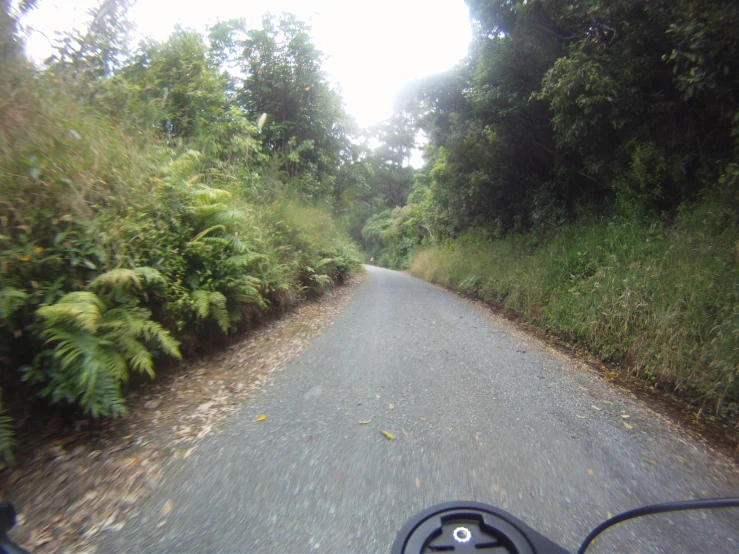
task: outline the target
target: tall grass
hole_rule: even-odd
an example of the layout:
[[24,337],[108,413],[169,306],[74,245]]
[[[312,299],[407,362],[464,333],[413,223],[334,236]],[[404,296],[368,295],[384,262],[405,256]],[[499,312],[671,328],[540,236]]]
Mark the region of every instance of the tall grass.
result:
[[412,274],[450,288],[475,295],[550,332],[576,342],[605,361],[618,363],[625,369],[733,420],[739,417],[739,234],[736,215],[718,203],[708,201],[685,209],[671,226],[640,224],[621,220],[580,222],[567,227],[550,237],[516,236],[490,242],[471,234],[437,248],[425,248],[411,261]]

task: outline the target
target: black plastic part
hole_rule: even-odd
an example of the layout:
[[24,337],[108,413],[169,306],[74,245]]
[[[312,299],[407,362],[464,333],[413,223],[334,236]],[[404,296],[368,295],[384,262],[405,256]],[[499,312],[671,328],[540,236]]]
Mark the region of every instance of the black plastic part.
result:
[[727,498],[703,499],[699,500],[665,503],[646,506],[631,510],[617,515],[603,522],[593,529],[583,541],[576,554],[584,554],[596,537],[607,529],[613,526],[628,520],[649,515],[681,511],[689,511],[703,509],[739,508],[739,497],[729,497]]
[[12,503],[5,501],[0,501],[0,554],[29,554],[28,552],[17,545],[10,540],[7,535],[8,531],[16,524],[16,513]]
[[408,521],[398,534],[391,550],[392,554],[416,554],[438,552],[516,554],[569,554],[567,551],[506,512],[486,504],[474,502],[449,502],[434,506],[421,512]]

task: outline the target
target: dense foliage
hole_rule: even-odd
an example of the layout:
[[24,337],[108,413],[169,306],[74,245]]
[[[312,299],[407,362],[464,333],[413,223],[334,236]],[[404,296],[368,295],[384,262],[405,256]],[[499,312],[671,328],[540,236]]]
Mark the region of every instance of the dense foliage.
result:
[[417,83],[404,96],[403,109],[429,137],[425,167],[416,176],[405,206],[370,217],[362,234],[378,260],[391,267],[411,267],[419,274],[497,302],[563,336],[578,340],[605,359],[618,361],[665,386],[736,417],[739,400],[739,346],[737,334],[739,303],[736,227],[739,216],[739,72],[739,4],[728,0],[468,0],[475,35],[468,58],[452,70]]
[[[62,37],[56,54],[39,70],[24,60],[8,2],[0,3],[0,41],[2,70],[0,116],[0,358],[5,392],[37,395],[52,404],[75,407],[93,418],[125,414],[125,385],[132,373],[153,376],[157,357],[179,357],[185,343],[191,349],[207,338],[235,330],[240,321],[253,321],[269,310],[279,310],[308,295],[323,293],[359,266],[359,251],[334,217],[332,204],[339,205],[344,192],[333,189],[346,156],[353,155],[343,126],[346,119],[338,94],[329,87],[320,69],[321,55],[311,43],[306,26],[289,17],[264,20],[264,30],[245,32],[243,22],[220,23],[206,36],[180,28],[164,43],[145,42],[134,52],[124,53],[126,1],[103,0],[92,14],[89,30]],[[6,416],[0,422],[0,448],[8,457],[12,443],[10,423]],[[251,69],[238,79],[227,71],[235,63]],[[283,98],[290,110],[263,101],[267,98]],[[296,94],[294,87],[311,88],[313,94]]]

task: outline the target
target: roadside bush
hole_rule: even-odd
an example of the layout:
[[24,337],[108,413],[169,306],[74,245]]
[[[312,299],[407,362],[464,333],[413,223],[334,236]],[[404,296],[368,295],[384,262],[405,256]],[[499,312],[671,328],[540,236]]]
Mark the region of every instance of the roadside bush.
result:
[[[125,414],[124,386],[132,372],[153,376],[156,358],[164,356],[180,357],[177,338],[196,344],[205,325],[230,333],[245,315],[254,320],[269,310],[285,308],[308,295],[325,293],[361,265],[357,247],[332,220],[329,210],[287,193],[289,186],[270,176],[264,181],[242,162],[231,164],[159,139],[152,129],[128,127],[81,102],[75,92],[47,77],[19,67],[15,81],[0,83],[3,100],[0,116],[0,353],[6,391],[15,389],[21,377],[34,393],[53,403],[75,405],[93,418]],[[10,419],[0,416],[0,450],[9,458],[12,439]]]

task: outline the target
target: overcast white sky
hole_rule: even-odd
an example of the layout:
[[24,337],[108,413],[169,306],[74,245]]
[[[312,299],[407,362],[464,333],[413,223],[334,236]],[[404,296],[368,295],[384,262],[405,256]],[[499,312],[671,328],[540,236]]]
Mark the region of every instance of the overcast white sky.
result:
[[[263,12],[290,12],[311,23],[315,42],[328,57],[325,67],[331,79],[340,85],[348,112],[363,126],[372,125],[390,116],[395,95],[404,83],[416,78],[446,70],[466,55],[470,37],[468,10],[463,0],[152,0],[139,0],[131,15],[138,28],[139,35],[150,36],[158,40],[165,40],[176,24],[201,30],[218,19],[245,18],[249,26],[259,26]],[[67,29],[86,20],[86,9],[95,4],[96,0],[39,0],[38,6],[25,23],[53,38],[54,31]],[[39,58],[49,54],[48,40],[38,33],[31,33],[27,40],[29,53]]]

